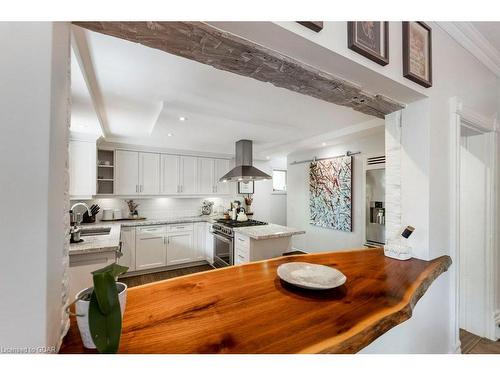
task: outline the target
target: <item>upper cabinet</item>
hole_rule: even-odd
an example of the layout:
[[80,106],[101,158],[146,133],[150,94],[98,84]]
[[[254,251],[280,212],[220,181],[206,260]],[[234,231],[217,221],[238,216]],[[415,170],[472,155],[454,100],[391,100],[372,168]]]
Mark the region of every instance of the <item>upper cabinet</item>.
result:
[[160,154],[152,153],[144,153],[140,152],[139,155],[139,193],[145,195],[155,195],[159,194],[160,190]]
[[115,150],[115,157],[114,194],[134,196],[143,195],[173,195],[182,196],[205,195],[227,195],[232,193],[233,183],[220,183],[219,179],[231,169],[232,165],[231,160],[203,157],[143,152],[124,150]]
[[180,157],[177,155],[161,154],[161,175],[160,194],[176,194],[180,193],[180,185],[179,181],[180,171]]
[[116,161],[115,194],[120,195],[157,195],[160,191],[160,155],[153,153],[147,153],[132,151],[116,150]]
[[198,193],[198,158],[190,156],[180,156],[180,193],[184,195],[190,195]]
[[215,187],[215,193],[220,194],[231,194],[231,188],[234,187],[234,183],[230,182],[219,182],[220,178],[224,176],[225,174],[229,172],[232,167],[231,160],[225,159],[215,159],[215,179],[214,183]]
[[69,192],[70,198],[75,199],[91,198],[96,192],[96,143],[95,139],[91,140],[83,140],[71,139],[69,143],[69,165],[70,183]]
[[199,169],[198,178],[198,192],[201,194],[214,194],[215,192],[214,174],[215,164],[215,160],[210,158],[198,158],[198,171]]

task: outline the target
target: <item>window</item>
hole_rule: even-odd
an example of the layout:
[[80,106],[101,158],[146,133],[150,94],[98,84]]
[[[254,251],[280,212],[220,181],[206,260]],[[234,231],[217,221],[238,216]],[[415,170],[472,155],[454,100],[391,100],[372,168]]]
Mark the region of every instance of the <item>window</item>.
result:
[[286,183],[287,171],[285,170],[273,170],[273,191],[278,192],[286,192]]

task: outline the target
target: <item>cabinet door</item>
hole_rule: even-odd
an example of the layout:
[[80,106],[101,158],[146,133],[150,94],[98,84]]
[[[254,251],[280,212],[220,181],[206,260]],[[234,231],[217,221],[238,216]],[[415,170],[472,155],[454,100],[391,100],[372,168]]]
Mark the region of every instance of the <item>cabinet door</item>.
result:
[[159,193],[160,179],[160,155],[153,153],[144,153],[140,152],[139,155],[139,171],[140,175],[139,186],[139,193],[145,195],[154,195]]
[[230,160],[226,159],[215,159],[215,180],[214,178],[215,192],[218,194],[230,194],[232,185],[233,187],[235,183],[229,182],[219,182],[219,179],[227,173],[231,168],[232,164]]
[[198,185],[197,181],[198,177],[198,158],[194,157],[185,156],[181,156],[180,159],[181,168],[180,169],[181,173],[180,174],[181,178],[180,185],[180,190],[181,194],[196,194]]
[[69,143],[69,163],[70,185],[69,191],[70,197],[89,197],[96,194],[96,142],[72,140]]
[[136,230],[134,227],[130,228],[121,228],[120,240],[121,242],[121,257],[119,257],[117,263],[124,266],[129,267],[127,273],[135,270],[136,237]]
[[214,240],[213,235],[211,231],[212,225],[209,223],[205,223],[205,259],[211,264],[215,263],[214,262],[213,255],[213,244]]
[[206,223],[204,222],[194,223],[194,233],[195,237],[194,246],[193,252],[195,260],[199,261],[206,259],[205,246],[206,248]]
[[139,228],[138,227],[136,235],[136,270],[142,270],[165,266],[166,264],[165,227],[161,227]]
[[193,232],[181,232],[175,233],[168,234],[167,239],[167,265],[173,265],[191,262],[194,261],[193,246]]
[[175,155],[161,154],[161,185],[160,190],[161,194],[176,194],[180,193],[179,171],[180,167],[180,160],[179,156]]
[[198,193],[203,194],[215,194],[214,173],[214,159],[206,158],[198,158],[198,182],[199,186]]
[[120,195],[134,195],[139,193],[139,161],[138,152],[132,151],[117,150],[115,154],[116,155],[115,170],[115,194]]

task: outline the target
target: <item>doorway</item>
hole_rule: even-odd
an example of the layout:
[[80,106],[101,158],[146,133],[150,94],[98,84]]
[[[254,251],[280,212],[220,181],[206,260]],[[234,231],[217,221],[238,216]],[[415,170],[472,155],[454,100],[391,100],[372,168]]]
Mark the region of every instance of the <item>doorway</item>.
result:
[[458,349],[460,345],[458,333],[460,329],[491,340],[496,340],[495,303],[495,281],[497,251],[496,240],[496,171],[496,140],[495,121],[489,119],[464,108],[460,103],[452,111],[452,141],[451,204],[451,254],[455,265],[453,282],[455,286],[455,314],[454,329]]
[[489,134],[463,122],[460,128],[460,146],[459,219],[460,224],[459,243],[459,255],[460,259],[459,272],[459,323],[461,328],[478,336],[487,337],[487,297],[486,293],[487,275],[487,263],[488,249],[491,245],[489,239],[491,237],[488,222],[489,211],[491,210],[490,198],[491,174],[489,140]]

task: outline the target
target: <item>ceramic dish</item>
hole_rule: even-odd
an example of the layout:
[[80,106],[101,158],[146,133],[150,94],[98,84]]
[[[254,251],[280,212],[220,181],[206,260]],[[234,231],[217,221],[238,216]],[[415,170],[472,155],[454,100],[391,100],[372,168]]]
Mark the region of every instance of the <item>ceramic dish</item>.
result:
[[280,278],[286,282],[301,288],[316,290],[332,289],[340,286],[345,283],[347,278],[343,273],[336,269],[331,267],[303,262],[290,262],[280,265],[277,269],[277,273]]

